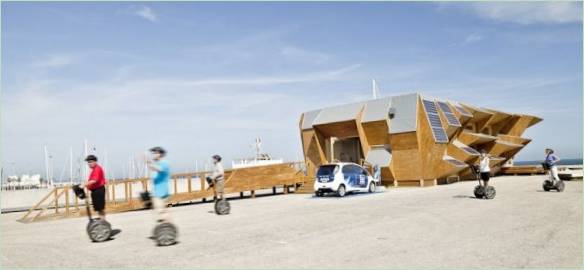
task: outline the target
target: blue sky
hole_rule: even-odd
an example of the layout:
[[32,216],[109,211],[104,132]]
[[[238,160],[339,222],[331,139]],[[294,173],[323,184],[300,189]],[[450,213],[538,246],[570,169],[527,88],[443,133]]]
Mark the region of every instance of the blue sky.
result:
[[174,3],[138,2],[114,3],[28,3],[2,2],[2,156],[9,172],[43,171],[43,145],[47,145],[54,158],[54,175],[59,178],[71,145],[79,155],[85,137],[102,155],[106,149],[111,169],[119,176],[130,157],[137,157],[150,146],[159,145],[168,148],[174,171],[193,171],[195,160],[202,164],[214,153],[222,154],[228,162],[233,158],[251,156],[254,137],[261,136],[266,150],[276,157],[294,161],[302,157],[298,126],[300,114],[311,109],[369,99],[372,78],[378,80],[383,96],[417,91],[424,94],[511,112],[533,114],[546,119],[523,135],[535,140],[518,155],[519,160],[540,159],[544,147],[553,147],[564,158],[582,157],[582,4],[575,2],[551,3],[329,3],[207,3],[185,2]]

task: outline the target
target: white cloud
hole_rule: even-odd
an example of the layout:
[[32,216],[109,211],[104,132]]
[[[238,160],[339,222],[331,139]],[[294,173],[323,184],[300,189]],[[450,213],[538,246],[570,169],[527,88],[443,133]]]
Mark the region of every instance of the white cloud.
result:
[[484,39],[485,38],[481,35],[477,33],[473,33],[469,35],[465,38],[465,39],[463,43],[465,45],[478,42]]
[[274,76],[241,78],[233,77],[215,78],[199,80],[165,79],[145,80],[143,83],[155,85],[178,86],[198,86],[221,85],[270,85],[296,83],[307,82],[318,82],[339,79],[339,76],[361,67],[361,64],[354,64],[341,68],[294,75]]
[[158,20],[158,16],[157,15],[150,7],[144,6],[135,11],[134,14],[147,20],[152,22],[156,22]]
[[64,54],[52,54],[54,55],[49,55],[45,58],[37,61],[32,64],[34,67],[45,68],[53,68],[67,66],[72,64],[76,62],[78,58],[72,55]]
[[582,7],[580,3],[576,2],[525,2],[513,3],[493,2],[491,3],[474,3],[469,7],[474,13],[483,18],[501,22],[510,22],[524,25],[537,24],[548,24],[577,23],[582,22]]
[[300,48],[291,46],[287,46],[281,49],[282,55],[296,61],[308,62],[310,63],[319,64],[327,61],[331,58],[329,55],[324,53],[314,51],[310,51]]
[[[319,82],[334,83],[345,78],[361,65],[350,65],[342,67],[302,73],[282,74],[274,76],[227,77],[195,79],[187,77],[165,77],[155,78],[127,76],[100,81],[50,80],[29,79],[11,87],[5,95],[2,118],[6,128],[2,131],[5,141],[10,142],[4,150],[21,165],[26,159],[26,155],[16,155],[11,153],[32,153],[45,143],[59,149],[88,138],[102,147],[115,148],[119,154],[109,151],[112,164],[139,147],[145,147],[151,144],[169,144],[180,166],[189,165],[184,163],[216,151],[238,155],[246,154],[227,149],[234,146],[214,142],[228,141],[242,145],[256,136],[296,136],[297,122],[301,112],[344,97],[340,95],[324,99],[315,97],[329,94],[315,84]],[[136,136],[137,132],[142,131],[153,125],[164,131],[156,135]],[[188,145],[197,149],[185,149],[177,143],[187,141],[192,136],[201,137],[201,141]],[[298,94],[314,86],[315,93],[308,95]],[[213,134],[196,135],[206,129],[211,130]],[[238,136],[234,139],[229,137],[233,130],[237,130]],[[306,83],[299,88],[297,83]]]

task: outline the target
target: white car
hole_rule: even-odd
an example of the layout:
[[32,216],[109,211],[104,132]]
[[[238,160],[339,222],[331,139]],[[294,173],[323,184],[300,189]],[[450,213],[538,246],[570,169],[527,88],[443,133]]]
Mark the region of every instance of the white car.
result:
[[374,192],[380,183],[373,178],[364,168],[354,163],[330,163],[332,164],[321,165],[318,170],[314,184],[314,188],[316,196],[320,197],[328,193],[336,193],[340,198],[351,192]]

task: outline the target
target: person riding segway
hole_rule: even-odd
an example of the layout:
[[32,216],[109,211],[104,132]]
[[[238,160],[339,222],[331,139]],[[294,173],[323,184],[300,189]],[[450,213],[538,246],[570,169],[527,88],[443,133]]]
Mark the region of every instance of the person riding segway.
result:
[[105,186],[106,182],[103,170],[97,162],[98,160],[96,156],[92,155],[88,155],[85,160],[91,169],[91,173],[85,186],[91,193],[91,200],[93,204],[93,209],[98,213],[99,217],[94,219],[92,216],[91,211],[83,185],[80,184],[72,186],[72,188],[75,194],[79,199],[86,200],[86,209],[89,220],[86,230],[91,240],[95,242],[102,242],[107,240],[110,238],[112,229],[110,224],[105,220]]
[[152,156],[152,160],[148,159],[146,161],[149,169],[155,172],[154,176],[152,178],[152,193],[148,192],[143,192],[141,195],[142,200],[147,208],[154,208],[156,212],[155,215],[157,220],[157,224],[153,233],[153,237],[159,246],[169,246],[177,243],[176,240],[178,233],[176,226],[171,223],[167,207],[167,200],[169,196],[169,186],[170,170],[168,161],[164,158],[166,155],[166,151],[160,147],[155,147],[150,150]]
[[563,192],[565,187],[564,183],[559,177],[558,173],[557,164],[560,160],[554,153],[553,149],[546,149],[545,151],[546,157],[545,161],[542,165],[543,169],[549,174],[549,178],[544,181],[542,185],[545,192],[549,191],[553,189],[557,190],[559,192]]
[[493,199],[496,195],[496,191],[494,187],[488,185],[490,178],[490,158],[486,151],[484,148],[481,152],[479,164],[478,166],[476,165],[471,166],[471,168],[475,174],[477,179],[479,183],[474,190],[474,194],[476,198]]
[[230,205],[224,196],[224,188],[225,184],[224,173],[224,169],[221,163],[222,157],[218,155],[214,155],[213,157],[214,168],[211,176],[207,176],[206,179],[209,184],[209,186],[214,188],[215,196],[214,195],[215,201],[214,210],[217,215],[226,215],[230,213]]
[[[86,201],[85,206],[86,204],[86,209],[89,222],[86,228],[87,233],[90,239],[94,242],[102,242],[111,238],[112,232],[111,224],[106,221],[106,220],[98,218],[96,219],[92,218],[91,210],[89,206],[89,202]],[[87,196],[84,189],[78,184],[71,186],[74,192],[77,197],[82,200],[86,200]]]

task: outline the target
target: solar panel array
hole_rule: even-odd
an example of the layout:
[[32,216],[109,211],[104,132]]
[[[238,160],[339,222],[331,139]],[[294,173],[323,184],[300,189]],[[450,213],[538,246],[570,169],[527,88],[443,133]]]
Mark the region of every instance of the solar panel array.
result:
[[437,108],[435,102],[428,100],[422,99],[423,103],[426,114],[431,127],[432,132],[435,142],[443,143],[447,143],[448,139],[447,135],[442,126],[441,120],[438,114]]
[[466,109],[459,105],[458,105],[456,106],[455,106],[460,113],[467,116],[472,116],[472,114],[466,110]]
[[439,114],[438,113],[436,106],[434,102],[429,100],[423,100],[424,105],[426,110],[426,112],[435,114]]
[[461,125],[460,121],[456,117],[453,113],[450,107],[446,103],[441,101],[437,101],[437,102],[439,105],[441,110],[442,110],[446,117],[447,121],[449,125],[454,126],[460,127]]
[[442,111],[444,111],[446,113],[453,113],[450,107],[444,102],[438,101],[438,103]]

